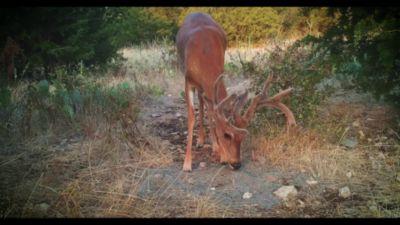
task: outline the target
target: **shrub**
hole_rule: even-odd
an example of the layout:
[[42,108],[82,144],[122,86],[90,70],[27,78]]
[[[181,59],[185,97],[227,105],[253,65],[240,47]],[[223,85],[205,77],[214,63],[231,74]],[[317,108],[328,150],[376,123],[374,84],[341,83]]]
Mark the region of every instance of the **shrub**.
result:
[[[272,96],[282,90],[292,87],[294,90],[288,99],[283,100],[293,112],[297,120],[300,125],[310,125],[311,120],[317,111],[317,107],[319,103],[331,94],[333,90],[329,84],[321,85],[322,80],[330,78],[332,74],[332,67],[324,61],[326,59],[319,54],[312,51],[315,47],[311,45],[304,45],[299,42],[285,49],[276,45],[271,51],[264,54],[258,54],[250,61],[241,60],[241,68],[244,74],[251,77],[254,81],[253,90],[258,93],[269,75],[274,75],[274,81],[269,94]],[[264,109],[259,111],[264,119],[276,119],[276,111],[269,109]],[[279,118],[285,119],[280,116]]]

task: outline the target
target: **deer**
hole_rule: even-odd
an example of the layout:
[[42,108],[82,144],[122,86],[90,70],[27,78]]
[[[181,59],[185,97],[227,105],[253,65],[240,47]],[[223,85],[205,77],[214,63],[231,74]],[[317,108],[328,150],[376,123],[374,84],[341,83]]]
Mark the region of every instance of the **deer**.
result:
[[15,71],[15,59],[16,55],[20,54],[24,55],[23,54],[22,50],[15,40],[8,36],[5,47],[3,49],[0,54],[0,65],[3,64],[6,69],[6,70],[8,81],[12,81],[14,79]]
[[[202,147],[205,141],[204,114],[204,108],[207,107],[207,111],[212,149],[212,156],[222,164],[227,165],[233,170],[237,170],[241,167],[240,150],[241,144],[248,132],[247,128],[257,109],[264,107],[271,107],[282,111],[286,118],[286,124],[288,133],[296,124],[295,118],[291,110],[280,101],[292,92],[293,88],[286,89],[271,97],[269,97],[267,93],[271,87],[273,79],[272,75],[269,76],[264,84],[261,92],[250,100],[248,98],[248,90],[239,95],[235,93],[228,95],[223,79],[225,50],[227,49],[227,41],[225,32],[222,28],[209,14],[201,12],[196,12],[188,15],[179,29],[176,36],[176,45],[179,68],[185,77],[185,94],[184,96],[187,107],[187,135],[186,152],[183,167],[183,171],[188,172],[192,171],[192,155],[193,133],[195,123],[194,100],[194,94],[196,90],[199,104],[199,113],[197,146]],[[250,101],[250,104],[245,111],[244,107],[248,101]]]

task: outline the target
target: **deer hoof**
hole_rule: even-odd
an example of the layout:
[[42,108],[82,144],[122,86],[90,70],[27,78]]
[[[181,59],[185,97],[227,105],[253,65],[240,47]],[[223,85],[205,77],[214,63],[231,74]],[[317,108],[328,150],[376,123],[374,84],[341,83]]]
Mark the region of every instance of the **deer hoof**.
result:
[[184,172],[191,172],[192,170],[192,169],[191,165],[188,165],[184,164],[183,169]]

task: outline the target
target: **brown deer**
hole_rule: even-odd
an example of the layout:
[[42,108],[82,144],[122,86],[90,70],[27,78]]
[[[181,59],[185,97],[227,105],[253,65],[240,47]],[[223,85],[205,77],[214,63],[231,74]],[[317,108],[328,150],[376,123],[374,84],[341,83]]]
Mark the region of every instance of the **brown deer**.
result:
[[247,110],[242,114],[241,112],[247,101],[248,91],[238,96],[234,94],[228,96],[223,80],[222,80],[224,68],[224,57],[227,46],[227,41],[223,29],[215,22],[211,16],[205,13],[192,13],[186,17],[176,36],[176,42],[180,67],[185,76],[185,97],[188,113],[188,128],[186,152],[183,168],[184,171],[192,171],[192,147],[193,131],[195,122],[194,105],[194,91],[197,90],[199,102],[199,134],[197,142],[198,145],[203,145],[205,140],[205,131],[203,123],[204,111],[204,103],[206,103],[212,144],[213,155],[223,164],[228,163],[233,170],[239,169],[241,165],[240,156],[240,145],[247,133],[246,129],[257,108],[265,106],[275,108],[281,110],[286,116],[288,129],[297,125],[292,112],[280,100],[291,93],[291,88],[284,90],[272,97],[268,97],[267,93],[271,86],[273,76],[269,76],[260,94],[253,98]]
[[1,52],[0,57],[0,65],[3,64],[3,65],[6,69],[7,77],[10,82],[14,79],[15,71],[15,67],[14,63],[16,55],[21,54],[23,54],[21,49],[17,43],[10,37],[8,37],[5,46]]

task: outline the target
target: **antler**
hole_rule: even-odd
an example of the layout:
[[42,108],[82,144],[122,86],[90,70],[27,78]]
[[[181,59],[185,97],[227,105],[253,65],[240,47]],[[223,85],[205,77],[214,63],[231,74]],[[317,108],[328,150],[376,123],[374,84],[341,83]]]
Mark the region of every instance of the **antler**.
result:
[[236,94],[232,94],[226,97],[218,103],[218,94],[219,88],[218,84],[222,79],[224,74],[221,74],[216,80],[214,83],[214,97],[212,103],[203,93],[203,98],[208,105],[208,108],[212,110],[214,115],[217,119],[216,122],[220,123],[226,128],[228,133],[234,133],[247,134],[248,132],[246,129],[240,128],[231,123],[228,118],[226,118],[224,111],[225,110],[232,111],[233,104],[232,103],[236,98],[237,100],[237,96]]
[[247,110],[243,116],[240,115],[240,110],[244,105],[246,101],[247,95],[247,91],[243,94],[239,96],[236,102],[232,113],[233,113],[234,118],[238,127],[246,127],[249,123],[254,114],[257,109],[264,106],[269,107],[275,108],[281,110],[285,114],[287,122],[287,128],[289,132],[291,126],[296,126],[295,118],[293,114],[289,108],[281,102],[282,98],[283,98],[289,95],[293,89],[289,88],[280,92],[272,97],[268,97],[267,93],[272,85],[273,76],[272,75],[268,77],[260,94],[253,98]]

